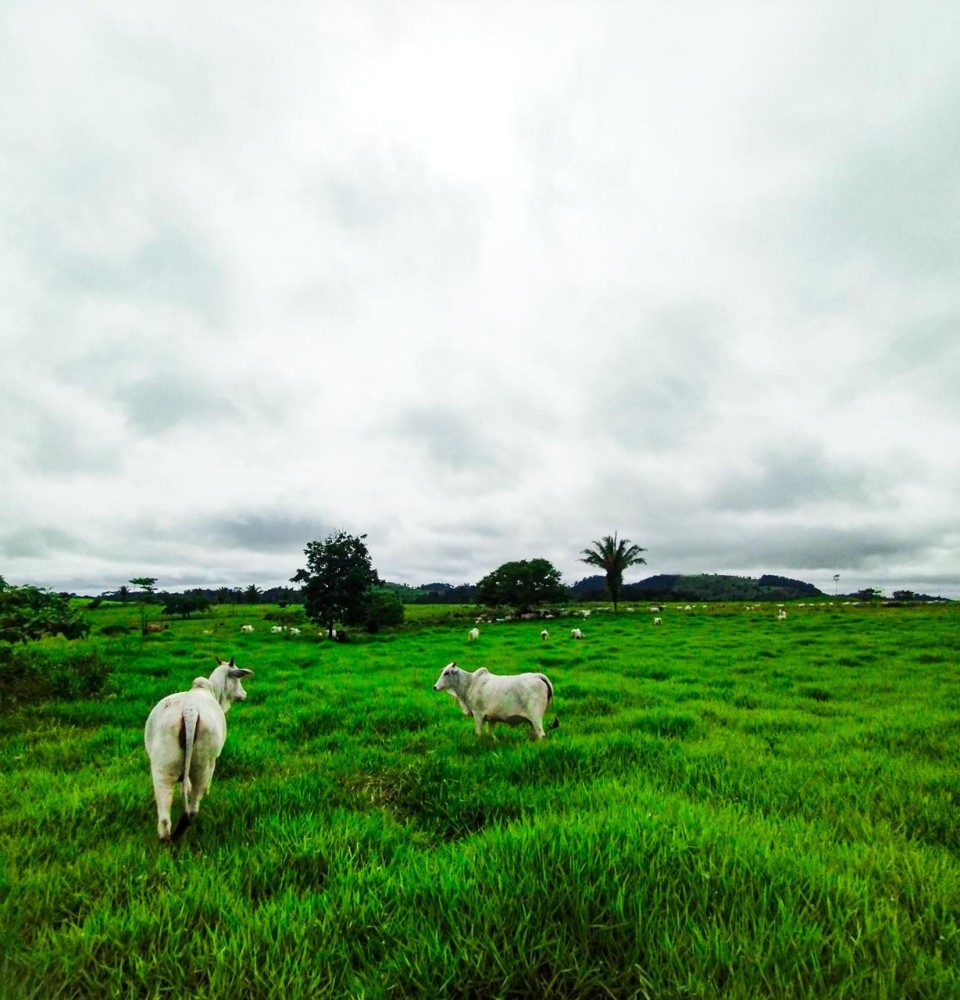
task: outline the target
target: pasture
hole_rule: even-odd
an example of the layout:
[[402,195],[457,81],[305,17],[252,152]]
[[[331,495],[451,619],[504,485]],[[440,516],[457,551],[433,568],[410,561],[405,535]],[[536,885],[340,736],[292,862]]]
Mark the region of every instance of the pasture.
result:
[[[264,607],[219,609],[154,635],[104,636],[102,626],[139,620],[135,607],[97,610],[88,640],[113,667],[113,693],[96,700],[53,701],[0,712],[0,940],[0,990],[4,998],[283,998],[802,998],[957,998],[960,991],[960,606],[869,608],[838,603],[788,608],[785,622],[771,606],[664,607],[660,628],[646,609],[551,620],[541,642],[542,621],[481,625],[478,641],[468,643],[471,609],[412,609],[405,631],[337,645],[306,629],[298,636],[271,634]],[[142,728],[153,704],[231,656],[255,674],[243,682],[249,697],[228,714],[229,736],[198,820],[175,845],[160,844]],[[538,745],[521,730],[498,726],[496,742],[480,741],[452,698],[432,690],[441,668],[452,659],[468,670],[543,671],[553,680],[560,726]]]

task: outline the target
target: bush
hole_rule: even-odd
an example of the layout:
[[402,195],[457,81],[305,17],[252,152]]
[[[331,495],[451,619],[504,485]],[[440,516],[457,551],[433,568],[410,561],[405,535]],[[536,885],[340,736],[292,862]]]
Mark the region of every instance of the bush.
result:
[[98,696],[107,689],[110,671],[109,665],[103,661],[97,650],[54,650],[19,646],[0,648],[0,707],[11,707],[14,703],[58,699],[80,699]]
[[381,628],[398,627],[403,624],[405,613],[403,603],[396,594],[387,592],[380,592],[371,594],[366,625],[367,631],[372,634],[377,633]]

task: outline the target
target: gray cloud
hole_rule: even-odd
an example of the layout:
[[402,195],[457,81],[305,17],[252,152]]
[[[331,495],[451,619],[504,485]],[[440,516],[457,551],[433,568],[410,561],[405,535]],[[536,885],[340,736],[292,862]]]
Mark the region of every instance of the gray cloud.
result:
[[883,502],[881,477],[859,462],[852,464],[842,460],[830,461],[819,444],[798,444],[772,446],[752,458],[749,469],[730,471],[711,493],[707,501],[709,507],[719,512],[736,511],[800,510],[809,505],[835,500],[871,507]]
[[335,526],[366,534],[376,566],[394,579],[474,581],[507,559],[546,556],[572,581],[586,574],[576,555],[588,541],[616,529],[649,549],[647,572],[779,572],[872,585],[929,580],[960,595],[956,515],[960,296],[956,105],[960,68],[950,29],[960,26],[956,5],[876,10],[867,3],[802,7],[715,5],[697,10],[606,8],[556,13],[542,4],[484,12],[417,2],[392,15],[365,0],[317,18],[312,6],[296,0],[267,21],[217,1],[186,22],[161,9],[87,8],[57,1],[0,10],[0,338],[0,498],[5,579],[106,589],[146,572],[166,585],[284,583],[301,562],[303,546]]
[[115,397],[126,417],[137,431],[150,435],[161,433],[179,424],[197,425],[235,421],[241,417],[241,409],[234,401],[223,396],[214,383],[203,384],[172,371],[161,372],[145,375],[114,391]]
[[[212,547],[241,550],[262,553],[296,553],[296,557],[304,561],[303,551],[309,542],[324,539],[337,529],[318,518],[295,517],[283,513],[255,512],[240,514],[225,512],[221,517],[207,519],[188,528],[188,533]],[[299,567],[292,567],[291,574]]]

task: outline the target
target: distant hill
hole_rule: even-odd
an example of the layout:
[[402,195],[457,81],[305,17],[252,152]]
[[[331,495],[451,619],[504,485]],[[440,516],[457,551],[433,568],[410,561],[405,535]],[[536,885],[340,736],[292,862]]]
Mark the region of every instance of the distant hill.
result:
[[407,585],[388,582],[384,582],[379,589],[393,591],[405,604],[473,604],[476,587],[471,584],[464,584],[457,586],[440,582],[424,584],[414,587]]
[[[822,592],[811,584],[783,577],[765,574],[758,579],[717,574],[682,575],[675,574],[658,574],[638,582],[624,585],[621,601],[776,601],[807,597],[823,596]],[[609,599],[604,575],[597,575],[580,580],[570,588],[576,599],[605,601]]]

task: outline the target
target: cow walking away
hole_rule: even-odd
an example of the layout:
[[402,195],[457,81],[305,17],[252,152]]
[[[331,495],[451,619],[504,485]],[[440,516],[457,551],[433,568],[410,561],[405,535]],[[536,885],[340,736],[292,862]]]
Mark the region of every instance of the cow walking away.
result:
[[[252,670],[237,668],[232,657],[229,662],[218,660],[218,665],[209,678],[196,677],[190,690],[171,695],[161,700],[149,714],[144,731],[144,743],[149,758],[158,816],[158,837],[164,841],[178,838],[197,814],[201,799],[208,789],[227,734],[225,714],[234,702],[247,699],[240,680],[253,674]],[[174,787],[180,783],[184,810],[175,829],[171,831],[171,811]]]

